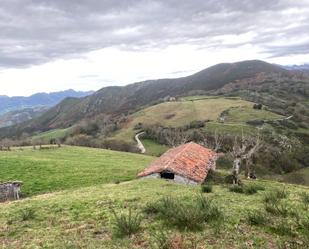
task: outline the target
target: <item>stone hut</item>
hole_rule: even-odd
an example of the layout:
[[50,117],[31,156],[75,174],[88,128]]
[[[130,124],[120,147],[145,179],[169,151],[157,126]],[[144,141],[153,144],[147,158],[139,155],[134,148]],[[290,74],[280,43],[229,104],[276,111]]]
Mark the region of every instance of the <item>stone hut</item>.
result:
[[3,202],[11,200],[18,200],[20,197],[20,193],[22,182],[18,181],[12,181],[14,182],[10,182],[0,183],[0,202]]
[[186,184],[200,184],[204,182],[210,169],[215,170],[216,164],[217,154],[213,151],[204,147],[193,142],[188,143],[169,150],[165,153],[159,158],[149,165],[148,167],[138,174],[138,177],[143,178],[163,178],[173,180],[176,182]]

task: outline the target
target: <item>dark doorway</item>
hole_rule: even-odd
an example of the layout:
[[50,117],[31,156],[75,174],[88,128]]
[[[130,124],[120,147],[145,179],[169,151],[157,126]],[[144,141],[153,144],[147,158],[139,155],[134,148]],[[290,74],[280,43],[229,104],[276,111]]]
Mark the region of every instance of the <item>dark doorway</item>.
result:
[[160,174],[161,178],[168,179],[174,179],[174,173],[168,172],[161,172]]

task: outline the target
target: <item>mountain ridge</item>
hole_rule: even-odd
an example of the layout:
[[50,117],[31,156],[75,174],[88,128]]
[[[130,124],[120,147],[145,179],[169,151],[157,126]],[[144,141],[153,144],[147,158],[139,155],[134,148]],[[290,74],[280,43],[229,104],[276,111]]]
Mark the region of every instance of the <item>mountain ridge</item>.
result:
[[130,112],[134,112],[139,108],[159,102],[170,97],[174,97],[199,93],[199,92],[208,93],[217,91],[227,85],[234,84],[244,81],[247,82],[251,81],[250,85],[255,85],[254,82],[258,82],[267,75],[280,75],[286,77],[292,77],[295,73],[273,64],[257,60],[251,60],[232,63],[221,63],[205,69],[192,75],[180,78],[149,80],[135,83],[124,86],[113,86],[105,87],[88,96],[78,99],[66,99],[50,109],[42,115],[14,128],[20,131],[26,131],[30,133],[34,131],[43,131],[58,128],[66,128],[75,124],[84,119],[89,119],[93,118],[97,115],[126,115]]
[[48,93],[42,92],[33,94],[33,95],[25,97],[26,96],[14,96],[10,97],[5,95],[0,95],[0,115],[10,111],[14,111],[23,109],[27,108],[31,108],[40,106],[49,107],[53,106],[57,104],[67,97],[79,97],[77,98],[83,97],[89,95],[93,93],[93,91],[85,91],[87,92],[79,91],[75,91],[71,89],[66,90],[62,91]]

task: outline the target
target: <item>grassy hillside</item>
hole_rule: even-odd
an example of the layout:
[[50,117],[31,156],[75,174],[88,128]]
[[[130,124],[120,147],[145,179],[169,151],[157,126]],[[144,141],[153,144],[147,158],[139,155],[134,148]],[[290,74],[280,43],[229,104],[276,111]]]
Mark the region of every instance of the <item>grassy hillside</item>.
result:
[[141,141],[143,144],[146,150],[146,154],[148,155],[155,156],[160,156],[169,149],[169,147],[165,145],[162,145],[150,139],[142,139]]
[[[40,130],[45,130],[59,128],[65,128],[73,125],[86,118],[92,118],[100,114],[123,114],[134,111],[144,106],[159,102],[171,96],[183,96],[191,94],[202,93],[209,94],[209,91],[216,91],[221,89],[227,85],[242,81],[260,82],[258,80],[260,75],[284,75],[291,78],[292,73],[277,66],[261,61],[254,60],[234,63],[226,63],[215,65],[190,76],[174,79],[149,80],[132,84],[122,87],[107,87],[102,89],[87,97],[80,99],[67,99],[62,102],[39,117],[34,119],[29,122],[7,129],[0,129],[0,137],[17,137],[24,132],[30,133],[34,133]],[[246,85],[244,89],[248,89]]]
[[[247,121],[259,119],[270,120],[281,118],[283,117],[279,115],[265,110],[254,110],[252,102],[245,101],[239,98],[225,98],[198,96],[191,97],[188,97],[176,102],[167,102],[152,106],[142,110],[130,116],[129,121],[121,130],[116,133],[114,138],[128,141],[133,139],[135,133],[134,128],[137,124],[141,123],[144,125],[152,125],[159,124],[164,126],[179,127],[190,124],[193,121],[204,121],[208,120],[212,121],[209,125],[209,130],[217,129],[220,131],[241,131],[242,129],[249,132],[252,127],[246,124]],[[225,124],[218,123],[218,119],[223,111],[227,111],[227,116]],[[208,129],[208,123],[205,128]]]
[[39,134],[32,137],[33,140],[42,139],[47,140],[45,141],[52,139],[62,138],[64,137],[70,132],[71,128],[68,128],[64,129],[55,129],[45,132]]
[[[203,193],[204,198],[212,198],[223,214],[222,222],[206,222],[199,230],[181,230],[158,218],[157,214],[143,211],[146,206],[150,207],[150,203],[154,203],[163,197],[173,196],[179,198],[185,203],[189,203],[200,194],[200,187],[193,187],[176,184],[162,180],[137,180],[119,184],[102,184],[90,187],[58,192],[0,205],[0,244],[5,248],[95,248],[114,249],[171,248],[198,249],[221,248],[306,248],[306,231],[295,224],[295,212],[302,215],[301,222],[305,221],[305,209],[301,200],[301,193],[308,192],[308,188],[265,181],[258,181],[254,183],[266,188],[255,194],[249,195],[232,192],[222,185],[214,186],[213,193]],[[284,189],[289,194],[279,202],[290,211],[285,215],[274,215],[265,211],[266,224],[253,223],[254,219],[248,219],[249,215],[253,213],[257,214],[264,210],[264,194],[276,188]],[[114,217],[112,212],[127,214],[130,207],[134,215],[138,213],[142,218],[141,228],[137,233],[131,236],[120,238],[114,231]],[[176,247],[162,247],[163,242],[168,242]],[[295,245],[295,247],[285,247],[288,245]],[[186,210],[187,215],[193,213]]]
[[7,152],[0,152],[0,182],[11,180],[19,180],[24,182],[23,191],[26,195],[30,195],[74,188],[118,181],[127,181],[135,178],[138,171],[144,167],[154,159],[152,157],[129,153],[124,153],[107,150],[65,146],[66,147],[41,150],[33,150],[30,147],[22,150]]
[[302,184],[308,186],[309,186],[309,167],[298,170],[294,172],[289,173],[282,176],[281,175],[281,180],[285,181],[286,182],[297,184]]

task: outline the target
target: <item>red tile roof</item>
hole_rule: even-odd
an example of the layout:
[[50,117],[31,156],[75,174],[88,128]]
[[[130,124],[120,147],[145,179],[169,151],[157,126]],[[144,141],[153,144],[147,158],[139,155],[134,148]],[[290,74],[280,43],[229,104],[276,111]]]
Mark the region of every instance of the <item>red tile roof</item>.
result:
[[169,150],[156,160],[140,173],[137,175],[140,177],[146,176],[155,173],[159,173],[164,171],[168,171],[170,172],[187,178],[200,183],[204,181],[212,164],[217,158],[217,154],[213,151],[204,147],[193,142],[188,143]]

